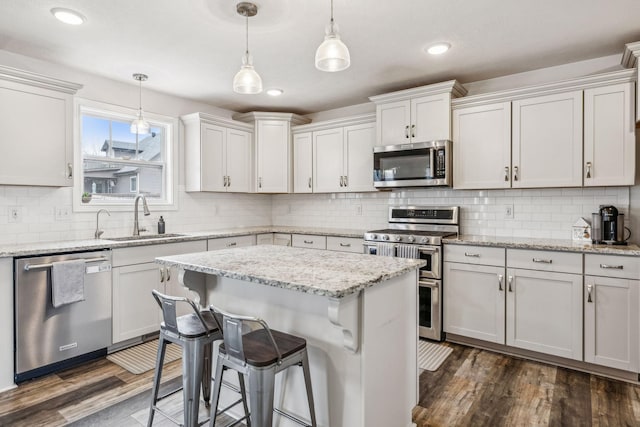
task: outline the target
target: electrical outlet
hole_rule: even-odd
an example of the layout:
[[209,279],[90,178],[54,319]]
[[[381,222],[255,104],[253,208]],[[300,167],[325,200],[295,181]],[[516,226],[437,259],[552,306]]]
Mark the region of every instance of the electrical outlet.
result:
[[507,219],[513,219],[514,217],[514,207],[511,203],[511,205],[504,205],[504,218]]
[[71,219],[71,209],[68,207],[56,207],[55,210],[55,220],[58,221],[67,221]]
[[22,222],[23,213],[22,211],[22,207],[18,206],[13,206],[8,208],[8,222],[11,223],[17,223]]
[[362,206],[363,205],[359,204],[355,206],[355,215],[360,216],[362,215]]

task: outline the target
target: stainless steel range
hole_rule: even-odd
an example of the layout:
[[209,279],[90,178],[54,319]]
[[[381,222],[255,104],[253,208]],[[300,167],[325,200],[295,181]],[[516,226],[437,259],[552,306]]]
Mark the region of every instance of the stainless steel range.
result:
[[442,265],[441,261],[442,249],[442,238],[459,234],[459,207],[409,206],[389,207],[389,229],[367,231],[364,236],[365,244],[365,253],[379,255],[422,259],[426,261],[427,265],[419,270],[419,333],[421,337],[437,340],[443,340],[442,327]]

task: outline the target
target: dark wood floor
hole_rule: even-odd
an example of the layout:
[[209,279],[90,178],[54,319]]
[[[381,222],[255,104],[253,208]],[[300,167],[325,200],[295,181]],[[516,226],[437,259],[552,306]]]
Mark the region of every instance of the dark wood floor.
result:
[[[640,386],[603,378],[565,369],[453,344],[447,344],[454,348],[453,352],[436,372],[423,371],[420,378],[420,402],[412,414],[418,427],[437,426],[640,426]],[[0,426],[48,426],[100,427],[104,426],[135,427],[146,425],[152,375],[152,371],[136,376],[103,358],[78,367],[22,384],[17,388],[0,394]],[[165,365],[165,388],[176,387],[180,381],[180,360]],[[179,413],[181,404],[179,392],[174,399],[167,399],[168,411]],[[172,424],[158,415],[154,426],[168,426]],[[201,413],[206,416],[205,410],[201,407]]]

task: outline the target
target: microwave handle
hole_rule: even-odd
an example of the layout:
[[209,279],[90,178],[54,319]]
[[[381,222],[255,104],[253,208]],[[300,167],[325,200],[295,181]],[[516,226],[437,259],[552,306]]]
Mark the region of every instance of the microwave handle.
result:
[[431,176],[426,177],[432,179],[435,175],[436,174],[435,167],[435,158],[437,151],[436,149],[431,149],[430,152],[429,160],[430,172]]

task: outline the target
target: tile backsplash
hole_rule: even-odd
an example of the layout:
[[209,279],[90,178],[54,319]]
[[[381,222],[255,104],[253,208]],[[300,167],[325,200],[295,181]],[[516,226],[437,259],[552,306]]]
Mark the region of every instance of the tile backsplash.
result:
[[[581,217],[591,222],[591,212],[596,212],[600,205],[613,205],[626,215],[627,227],[631,220],[629,216],[630,190],[627,186],[603,188],[477,190],[429,189],[403,190],[390,192],[298,195],[274,195],[272,201],[272,224],[277,225],[302,226],[309,224],[322,227],[349,228],[366,230],[387,227],[388,207],[394,205],[461,206],[461,228],[463,233],[476,235],[571,239],[571,226]],[[504,218],[507,207],[513,207],[513,218]]]
[[[140,215],[140,224],[152,233],[156,233],[156,225],[160,214],[165,218],[167,233],[212,230],[248,226],[278,225],[357,229],[362,231],[386,227],[389,205],[456,205],[461,207],[461,227],[463,233],[480,235],[570,239],[572,224],[582,216],[589,222],[592,214],[603,204],[615,205],[626,217],[627,227],[637,221],[629,217],[631,195],[635,187],[505,190],[490,190],[472,191],[441,188],[404,190],[390,192],[274,195],[207,193],[186,193],[183,187],[179,189],[179,211],[158,211],[151,208],[151,215],[147,217]],[[72,212],[72,188],[0,186],[0,244],[12,244],[66,240],[93,239],[96,225],[96,213]],[[133,204],[127,212],[111,212],[111,216],[101,215],[100,224],[105,233],[104,237],[131,235],[133,224]],[[513,207],[513,219],[505,219],[506,207]],[[9,216],[13,209],[18,209],[17,223]]]

